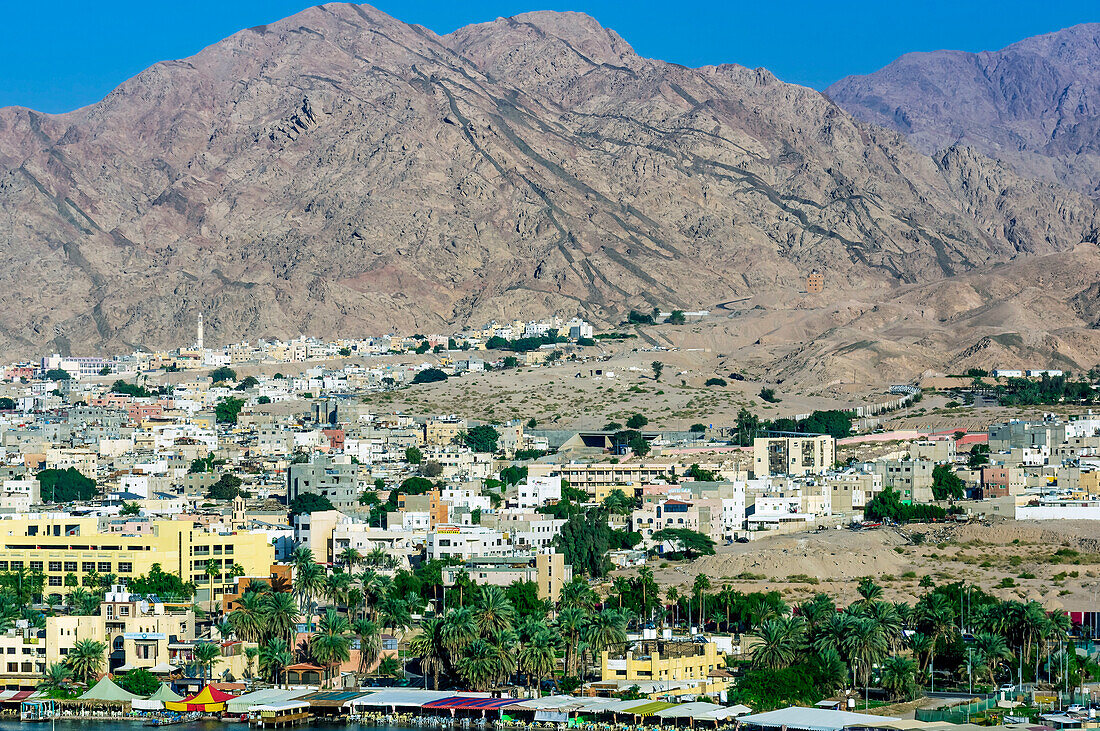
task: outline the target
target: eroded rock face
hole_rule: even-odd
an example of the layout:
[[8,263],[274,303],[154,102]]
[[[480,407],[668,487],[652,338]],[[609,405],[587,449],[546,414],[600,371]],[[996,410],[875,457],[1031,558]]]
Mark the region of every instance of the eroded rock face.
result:
[[1100,23],[1091,23],[1024,40],[994,52],[968,53],[953,50],[906,54],[884,68],[869,75],[848,77],[827,88],[826,94],[858,118],[905,133],[920,149],[930,152],[954,145],[967,145],[1012,164],[1020,173],[1062,183],[1096,198],[1100,193]]
[[796,290],[811,269],[825,271],[831,288],[858,290],[862,298],[987,267],[1023,255],[1056,253],[1097,238],[1097,208],[1087,197],[1035,182],[967,149],[924,155],[895,133],[864,125],[814,90],[778,82],[769,72],[730,65],[692,69],[639,57],[618,35],[577,13],[532,13],[472,26],[442,37],[364,6],[329,4],[273,24],[242,31],[186,60],[156,64],[90,107],[57,117],[17,108],[0,109],[0,245],[8,265],[0,274],[0,349],[7,353],[173,346],[188,341],[199,308],[216,338],[377,333],[393,327],[429,330],[496,317],[580,312],[600,322],[615,322],[630,308],[707,306],[762,292]]

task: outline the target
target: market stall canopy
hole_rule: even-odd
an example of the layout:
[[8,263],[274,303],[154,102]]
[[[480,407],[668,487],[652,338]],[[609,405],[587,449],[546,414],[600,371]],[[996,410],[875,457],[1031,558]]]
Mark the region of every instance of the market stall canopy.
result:
[[459,696],[451,696],[446,698],[428,702],[422,705],[423,708],[448,709],[494,710],[513,705],[521,699],[515,698],[494,698]]
[[207,713],[214,713],[226,711],[226,703],[236,697],[218,690],[208,685],[196,694],[177,702],[165,702],[165,709],[180,712],[190,712],[195,711]]
[[752,728],[785,728],[791,731],[837,731],[858,725],[881,727],[884,723],[896,720],[888,717],[842,711],[828,710],[816,708],[790,707],[782,709],[740,717],[741,723]]
[[158,700],[164,702],[172,701],[177,702],[183,700],[183,697],[174,692],[167,684],[161,683],[157,690],[149,698],[149,700]]
[[165,662],[161,662],[148,669],[148,672],[155,674],[168,674],[174,672],[180,668],[177,667]]
[[279,704],[294,701],[310,693],[308,689],[292,690],[273,688],[259,690],[239,696],[231,701],[227,701],[227,710],[230,714],[239,715],[246,713],[253,706]]
[[751,708],[742,704],[721,708],[704,714],[699,718],[702,720],[713,720],[717,721],[724,720],[728,718],[743,716],[752,712]]
[[353,706],[394,708],[399,707],[411,707],[420,708],[427,703],[457,696],[466,697],[489,697],[489,693],[461,693],[457,694],[449,691],[440,691],[404,688],[402,689],[386,689],[373,692],[352,700],[347,704]]
[[704,714],[723,709],[721,705],[705,702],[690,702],[663,709],[652,714],[662,719],[687,718],[695,719],[700,718],[707,718]]
[[556,695],[539,698],[522,700],[516,703],[513,708],[521,710],[538,710],[567,712],[582,709],[585,704],[585,699],[564,695]]
[[112,681],[109,676],[105,675],[104,677],[80,696],[80,700],[113,701],[119,702],[130,701],[142,698],[122,688]]

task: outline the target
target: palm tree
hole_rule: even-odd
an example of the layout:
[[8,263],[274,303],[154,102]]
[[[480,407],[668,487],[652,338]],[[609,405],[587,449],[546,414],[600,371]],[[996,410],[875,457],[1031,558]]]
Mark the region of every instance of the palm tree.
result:
[[764,622],[755,633],[761,642],[753,649],[752,666],[756,668],[775,669],[785,668],[795,663],[804,642],[805,622],[801,618],[789,617],[781,617]]
[[541,683],[542,679],[552,675],[556,664],[556,652],[562,643],[561,636],[547,626],[537,631],[524,643],[520,647],[517,659],[518,669],[526,675],[530,683],[537,691],[541,689]]
[[937,593],[925,595],[918,604],[917,609],[918,624],[923,632],[930,640],[930,645],[928,653],[930,673],[934,673],[934,660],[938,643],[951,637],[955,631],[953,609],[946,596]]
[[263,625],[262,636],[270,638],[282,638],[288,646],[293,642],[297,632],[297,625],[299,618],[298,606],[293,597],[285,593],[270,593],[263,596],[263,608],[261,616]]
[[204,565],[203,570],[203,574],[208,578],[209,586],[209,611],[212,616],[214,612],[214,578],[220,574],[220,568],[218,563],[213,559],[208,559]]
[[459,657],[465,649],[478,635],[478,628],[472,610],[467,607],[462,607],[449,611],[445,616],[442,631],[442,641],[450,657],[455,658]]
[[106,647],[105,643],[89,639],[83,639],[75,642],[66,659],[73,679],[88,685],[101,673],[105,660]]
[[678,624],[678,615],[680,594],[676,587],[670,587],[667,591],[666,596],[669,603],[673,605],[674,615],[674,625]]
[[407,602],[394,596],[387,596],[382,602],[378,610],[379,622],[382,627],[391,629],[395,634],[408,629],[411,625],[411,613]]
[[622,609],[624,596],[632,591],[632,586],[630,581],[625,577],[620,576],[614,578],[612,582],[612,592],[617,595],[618,604],[618,608]]
[[246,642],[257,642],[263,633],[265,621],[264,613],[265,609],[265,596],[249,590],[234,602],[235,608],[228,614],[228,620],[234,632],[239,639]]
[[299,545],[294,550],[291,555],[290,560],[291,565],[296,569],[300,568],[307,565],[316,563],[312,550],[305,546]]
[[932,647],[932,641],[928,636],[920,632],[916,632],[910,636],[909,641],[910,648],[918,662],[918,671],[923,672],[925,665],[925,661],[928,657]]
[[292,584],[295,591],[298,595],[302,612],[306,613],[307,621],[312,625],[313,611],[313,598],[325,588],[326,577],[324,569],[318,564],[311,562],[296,567],[294,573]]
[[868,604],[879,601],[882,595],[882,587],[878,585],[874,582],[873,578],[868,576],[860,579],[857,590],[861,597],[860,604]]
[[355,634],[359,643],[359,674],[365,674],[367,668],[375,662],[381,653],[381,635],[379,629],[375,623],[366,619],[358,619],[352,625],[352,630]]
[[588,612],[577,606],[571,606],[559,612],[556,621],[558,630],[565,641],[565,674],[576,676],[577,672],[576,666],[580,639],[588,622]]
[[425,674],[431,673],[433,678],[433,689],[438,690],[439,686],[439,675],[442,668],[447,659],[447,652],[444,634],[445,628],[445,620],[440,616],[423,618],[419,626],[419,632],[407,642],[409,652],[414,656],[420,659],[422,670]]
[[384,677],[392,677],[396,678],[402,674],[401,663],[395,658],[391,656],[386,656],[380,660],[375,670],[375,674]]
[[884,602],[873,602],[866,606],[866,616],[875,621],[887,644],[888,650],[895,654],[902,645],[904,638],[902,623],[894,605]]
[[70,668],[63,663],[52,663],[43,674],[43,678],[37,686],[37,689],[43,691],[48,695],[57,693],[66,689],[71,678],[72,674]]
[[200,669],[200,677],[205,678],[209,677],[212,678],[212,670],[214,665],[221,661],[222,657],[221,648],[218,644],[210,642],[202,642],[193,647],[194,664]]
[[881,687],[885,690],[892,700],[908,700],[912,697],[915,685],[916,664],[909,658],[895,656],[886,659],[883,663],[881,671]]
[[698,599],[699,609],[699,620],[700,632],[704,626],[705,616],[704,610],[705,604],[706,590],[711,589],[711,583],[708,577],[704,574],[698,574],[695,579],[692,586],[693,595]]
[[249,646],[244,649],[244,653],[246,664],[245,674],[247,678],[254,678],[253,668],[260,651],[258,647],[254,646]]
[[485,691],[491,687],[500,674],[499,657],[495,647],[488,640],[477,638],[468,644],[462,657],[458,660],[457,669],[461,677],[476,691]]
[[606,609],[592,617],[591,623],[586,627],[585,634],[586,640],[593,657],[593,662],[604,651],[616,645],[625,645],[627,641],[626,627],[627,619],[624,613],[616,609]]
[[286,667],[294,663],[294,656],[285,640],[277,637],[260,647],[259,666],[262,673],[274,683],[278,684],[280,676],[284,671]]
[[886,638],[878,624],[875,620],[869,617],[853,616],[849,623],[849,632],[845,639],[845,647],[852,669],[862,680],[865,687],[865,697],[873,665],[885,658],[888,651]]
[[338,560],[344,564],[349,572],[353,570],[355,566],[363,562],[363,556],[356,548],[349,546],[341,551],[338,556]]
[[336,571],[325,579],[323,591],[326,596],[333,604],[338,606],[342,604],[346,605],[348,592],[351,588],[352,578],[350,574],[342,571]]
[[334,668],[350,659],[350,628],[348,619],[333,608],[328,608],[320,620],[317,634],[313,635],[310,641],[310,652],[314,660],[328,668]]
[[475,620],[481,633],[487,635],[503,631],[512,628],[515,616],[513,606],[500,586],[482,586],[475,616]]
[[989,675],[990,684],[995,687],[995,674],[1002,662],[1013,659],[1013,655],[1003,637],[994,633],[982,632],[974,636],[974,645],[982,657]]

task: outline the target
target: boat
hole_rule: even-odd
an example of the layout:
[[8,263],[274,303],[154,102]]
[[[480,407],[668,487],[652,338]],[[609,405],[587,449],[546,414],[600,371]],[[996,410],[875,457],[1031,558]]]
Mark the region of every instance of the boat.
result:
[[155,727],[168,726],[192,722],[201,718],[203,714],[199,712],[194,712],[190,713],[168,717],[154,718],[147,721],[143,724],[144,726]]
[[310,703],[303,701],[291,701],[284,703],[265,704],[249,707],[248,712],[249,725],[262,728],[277,728],[309,723],[312,718],[310,711]]
[[20,720],[23,722],[43,722],[50,721],[56,718],[56,704],[54,700],[50,699],[44,700],[33,700],[20,702]]

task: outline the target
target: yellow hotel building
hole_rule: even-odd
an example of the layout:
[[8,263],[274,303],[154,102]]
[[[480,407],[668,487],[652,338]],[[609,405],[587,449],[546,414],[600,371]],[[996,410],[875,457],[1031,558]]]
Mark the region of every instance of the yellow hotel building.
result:
[[[176,574],[197,586],[196,600],[209,601],[209,579],[204,572],[207,562],[211,560],[224,569],[236,564],[242,568],[245,576],[268,577],[275,551],[263,533],[210,531],[189,521],[157,520],[134,524],[133,532],[99,532],[97,518],[76,517],[60,519],[26,517],[0,520],[0,571],[25,570],[45,575],[44,595],[65,595],[75,587],[65,585],[65,576],[75,574],[81,586],[87,574],[116,574],[121,582],[148,573],[153,564],[159,563],[163,571]],[[214,597],[233,589],[233,578],[225,570],[214,581]]]

